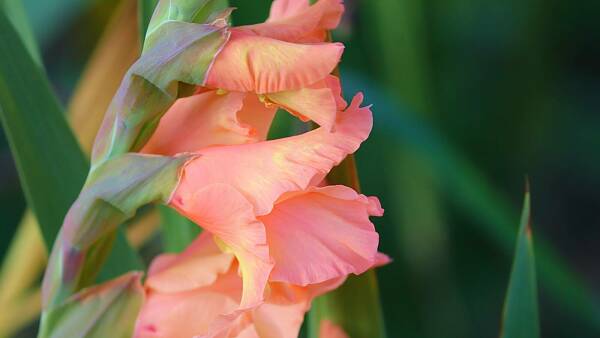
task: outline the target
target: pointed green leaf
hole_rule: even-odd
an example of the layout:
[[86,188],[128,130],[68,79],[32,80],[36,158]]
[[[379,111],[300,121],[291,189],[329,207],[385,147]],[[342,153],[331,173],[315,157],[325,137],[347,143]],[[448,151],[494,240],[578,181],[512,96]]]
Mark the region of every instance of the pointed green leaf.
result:
[[145,155],[129,153],[105,162],[91,173],[81,193],[68,212],[52,252],[43,282],[43,298],[44,308],[57,306],[77,291],[93,282],[108,252],[104,248],[105,241],[110,239],[119,224],[133,217],[138,208],[152,202],[167,202],[177,183],[181,166],[191,157],[187,155],[172,157]]
[[38,46],[34,35],[21,0],[0,0],[0,5],[5,12],[7,17],[11,22],[24,44],[26,48],[36,64],[41,68],[43,66]]
[[31,57],[3,12],[0,13],[0,117],[14,156],[27,201],[34,211],[42,227],[42,232],[47,244],[51,244],[57,234],[65,214],[83,184],[88,167],[85,159],[63,115],[60,107],[50,88],[48,81]]
[[[28,204],[32,207],[39,221],[46,245],[51,248],[67,211],[83,184],[88,170],[87,160],[80,149],[66,121],[59,105],[42,70],[37,66],[4,13],[0,12],[0,118],[8,138]],[[141,260],[127,242],[121,230],[115,240],[115,250],[111,251],[109,258],[110,267],[117,274],[133,269],[141,267]],[[110,246],[105,246],[106,251],[110,251]]]
[[104,338],[108,337],[121,338],[132,338],[135,320],[144,298],[144,292],[140,282],[141,273],[130,273],[121,277],[103,284],[83,290],[70,298],[62,305],[51,310],[44,314],[40,328],[38,338]]
[[517,240],[513,265],[503,311],[501,338],[538,338],[540,335],[539,326],[538,303],[536,275],[536,270],[530,225],[530,194],[526,191]]

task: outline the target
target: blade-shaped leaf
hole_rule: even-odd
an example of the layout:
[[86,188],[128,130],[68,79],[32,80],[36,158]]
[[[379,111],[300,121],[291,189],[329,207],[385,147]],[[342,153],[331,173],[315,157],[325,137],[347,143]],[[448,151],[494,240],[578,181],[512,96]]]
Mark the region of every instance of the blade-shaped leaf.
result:
[[167,202],[179,179],[180,168],[191,156],[170,157],[135,154],[131,153],[107,161],[91,173],[81,193],[68,212],[52,252],[43,282],[43,300],[44,308],[56,306],[82,288],[92,283],[107,254],[106,243],[110,242],[118,225],[134,216],[138,208],[146,204],[157,201]]
[[47,243],[51,244],[57,234],[65,214],[84,182],[88,167],[86,160],[64,118],[58,102],[52,93],[47,80],[24,47],[15,30],[7,19],[4,13],[0,12],[0,108],[2,123],[13,153],[27,200],[40,221],[43,235]]
[[67,300],[64,304],[45,313],[43,317],[38,338],[103,338],[107,337],[124,338],[130,338],[133,333],[135,320],[144,298],[144,292],[140,282],[141,273],[130,273],[121,277],[98,286],[83,290]]
[[[62,224],[63,218],[84,182],[88,167],[87,160],[81,151],[65,119],[58,102],[52,92],[47,79],[32,58],[4,13],[0,12],[0,118],[8,138],[27,200],[39,221],[46,246],[50,248]],[[141,261],[135,252],[128,244],[122,231],[116,236],[116,245],[118,249],[111,252],[109,260],[114,271],[118,274],[141,267]]]
[[540,335],[539,326],[538,303],[536,275],[536,270],[530,224],[530,193],[526,191],[517,240],[514,259],[503,312],[501,338],[538,338]]

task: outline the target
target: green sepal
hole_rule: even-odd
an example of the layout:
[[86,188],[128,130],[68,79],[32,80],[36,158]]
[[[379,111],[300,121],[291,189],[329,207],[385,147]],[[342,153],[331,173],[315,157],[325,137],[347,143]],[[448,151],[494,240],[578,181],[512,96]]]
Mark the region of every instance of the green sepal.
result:
[[141,272],[132,272],[123,276],[100,285],[83,290],[66,300],[63,304],[44,313],[41,322],[38,338],[104,338],[108,337],[117,338],[130,338],[133,334],[135,321],[144,299],[144,292],[140,282]]
[[75,293],[93,282],[109,251],[102,249],[104,241],[114,233],[119,224],[133,217],[138,208],[152,202],[167,202],[178,181],[181,167],[193,155],[184,155],[173,157],[133,154],[129,153],[113,159],[104,163],[91,174],[78,198],[68,212],[52,251],[43,284],[43,303],[45,309],[56,306]]
[[146,33],[144,43],[144,50],[153,46],[156,40],[156,36],[160,36],[159,32],[162,25],[170,22],[203,23],[210,23],[214,14],[226,9],[229,1],[219,0],[160,0],[157,5],[150,20]]
[[127,72],[119,89],[109,107],[97,136],[92,153],[92,170],[108,159],[128,152],[140,150],[157,127],[159,120],[178,97],[189,95],[189,91],[179,91],[185,87],[180,84],[203,85],[209,68],[215,57],[229,37],[229,33],[226,29],[213,26],[174,21],[170,21],[161,25],[155,33],[156,39],[152,47],[145,51]]

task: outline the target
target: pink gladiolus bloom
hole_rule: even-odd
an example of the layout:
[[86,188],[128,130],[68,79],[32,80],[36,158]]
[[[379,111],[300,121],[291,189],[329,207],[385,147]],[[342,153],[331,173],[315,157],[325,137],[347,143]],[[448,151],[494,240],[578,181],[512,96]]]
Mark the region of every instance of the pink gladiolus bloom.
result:
[[372,127],[372,116],[369,108],[361,108],[362,95],[358,94],[346,110],[338,114],[334,133],[322,127],[304,134],[277,140],[248,144],[205,148],[195,153],[196,157],[184,166],[179,184],[171,197],[170,205],[214,235],[223,248],[233,253],[239,262],[243,280],[242,308],[254,306],[261,302],[268,277],[272,280],[300,285],[316,284],[352,273],[361,274],[377,261],[378,236],[368,216],[381,216],[383,212],[376,197],[366,197],[345,186],[318,186],[330,169],[356,150],[367,137]]
[[267,337],[290,338],[297,337],[304,315],[309,309],[313,298],[337,287],[344,281],[343,277],[323,283],[304,287],[275,282],[270,283],[263,303],[251,309],[235,312],[240,301],[242,281],[237,271],[239,267],[233,255],[221,251],[208,233],[203,233],[187,250],[178,255],[167,254],[159,256],[152,264],[146,284],[147,299],[138,317],[134,338],[238,337]]

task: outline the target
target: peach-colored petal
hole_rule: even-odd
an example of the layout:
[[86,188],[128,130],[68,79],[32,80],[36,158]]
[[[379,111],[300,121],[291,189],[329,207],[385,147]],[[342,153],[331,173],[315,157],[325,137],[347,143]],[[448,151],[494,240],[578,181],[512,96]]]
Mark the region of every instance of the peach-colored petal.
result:
[[346,104],[341,95],[341,90],[337,78],[333,76],[328,76],[328,78],[318,82],[308,87],[302,88],[298,90],[280,92],[267,94],[267,98],[271,101],[281,106],[304,121],[312,120],[321,126],[331,130],[335,121],[336,114],[338,110],[343,110]]
[[[213,183],[188,192],[186,196],[178,196],[171,201],[171,205],[183,214],[217,237],[236,257],[240,263],[240,268],[243,278],[243,294],[240,306],[241,308],[253,306],[262,300],[264,289],[272,266],[267,245],[264,226],[254,216],[252,204],[239,192],[229,185],[220,183]],[[189,172],[185,171],[180,186],[184,185]]]
[[275,106],[268,106],[264,103],[260,101],[257,95],[246,95],[243,104],[242,110],[238,112],[238,119],[245,125],[253,126],[253,137],[257,140],[261,141],[266,140],[269,130],[277,109]]
[[[195,192],[213,183],[221,183],[230,185],[243,194],[251,204],[255,215],[265,215],[271,211],[276,200],[286,192],[304,190],[311,185],[319,183],[332,167],[338,164],[349,154],[357,150],[361,142],[367,138],[372,126],[372,116],[369,107],[359,108],[363,94],[358,94],[345,112],[338,113],[334,133],[322,127],[298,136],[253,144],[209,148],[199,152],[197,157],[187,163],[183,170],[183,174],[179,184],[172,196],[171,204],[185,205]],[[187,208],[187,215],[193,219],[189,214],[194,210]]]
[[349,338],[349,336],[345,333],[341,327],[335,324],[328,320],[325,319],[321,321],[320,325],[319,334],[319,338]]
[[321,0],[309,7],[307,0],[278,0],[273,2],[268,20],[264,23],[240,27],[239,29],[249,30],[259,35],[285,41],[294,42],[325,42],[328,30],[335,29],[339,23],[344,10],[344,7],[341,0]]
[[[188,291],[170,293],[150,290],[147,295],[147,299],[136,321],[135,338],[160,338],[191,337],[206,334],[212,324],[221,314],[233,311],[238,307],[241,287],[241,281],[233,267],[228,273],[220,277],[217,283],[209,287],[193,289]],[[203,267],[198,265],[197,270]]]
[[[229,93],[220,95],[213,90],[179,99],[174,104],[161,119],[156,130],[141,152],[150,154],[173,155],[178,153],[196,151],[208,146],[215,145],[240,144],[258,141],[254,138],[252,125],[247,125],[241,122],[238,117],[245,95],[244,93]],[[262,114],[258,110],[255,114]]]
[[[228,271],[234,259],[232,254],[222,253],[214,243],[209,233],[203,233],[184,253],[177,255],[168,255],[166,265],[161,256],[157,257],[152,264],[146,284],[147,287],[160,292],[171,292],[186,291],[213,284],[219,275]],[[205,249],[212,248],[212,253]],[[196,250],[200,248],[203,250]]]
[[379,237],[368,217],[375,208],[373,201],[345,186],[329,186],[321,188],[314,188],[302,193],[298,193],[277,203],[271,213],[259,218],[265,224],[270,253],[276,263],[270,277],[270,281],[280,281],[300,285],[314,284],[345,276],[351,273],[360,274],[372,267],[376,259]]
[[262,94],[298,89],[307,86],[324,78],[333,70],[339,61],[344,48],[341,43],[299,44],[286,42],[260,36],[239,30],[232,29],[231,38],[217,57],[207,77],[206,86],[213,88],[218,88],[232,91],[251,92]]

